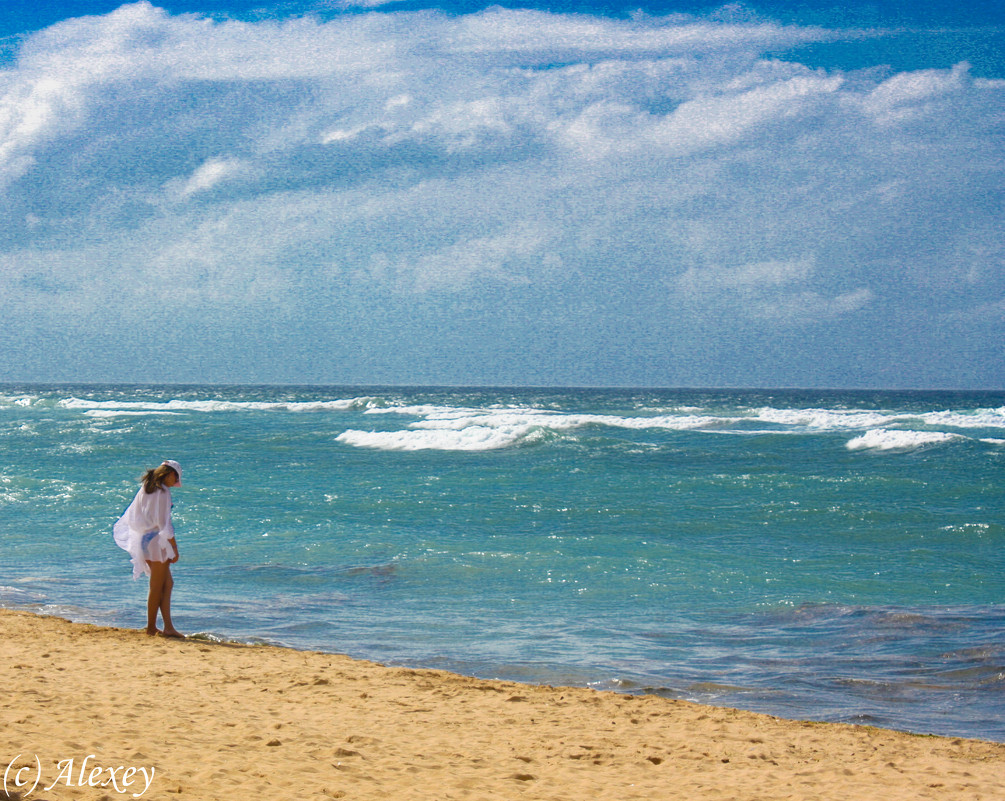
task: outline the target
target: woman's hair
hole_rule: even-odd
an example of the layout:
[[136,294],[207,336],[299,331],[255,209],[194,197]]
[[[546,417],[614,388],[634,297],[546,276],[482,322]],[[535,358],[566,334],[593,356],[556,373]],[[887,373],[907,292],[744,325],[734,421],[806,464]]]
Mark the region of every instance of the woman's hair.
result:
[[147,471],[142,478],[142,483],[146,493],[152,493],[162,488],[169,475],[174,475],[177,479],[177,472],[172,468],[166,464],[162,464],[155,468]]

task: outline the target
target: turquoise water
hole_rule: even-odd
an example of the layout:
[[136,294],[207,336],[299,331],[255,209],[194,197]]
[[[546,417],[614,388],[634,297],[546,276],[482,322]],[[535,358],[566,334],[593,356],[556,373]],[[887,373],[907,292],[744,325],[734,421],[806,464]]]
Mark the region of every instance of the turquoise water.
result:
[[131,499],[142,471],[170,457],[184,466],[184,486],[173,493],[181,561],[175,566],[174,622],[185,632],[346,653],[391,664],[443,668],[475,676],[659,694],[797,718],[865,723],[906,730],[1005,740],[1005,501],[1005,393],[754,392],[619,390],[437,390],[385,388],[44,387],[0,386],[0,604],[119,626],[143,627],[146,583],[131,581],[128,556],[111,541],[111,524]]

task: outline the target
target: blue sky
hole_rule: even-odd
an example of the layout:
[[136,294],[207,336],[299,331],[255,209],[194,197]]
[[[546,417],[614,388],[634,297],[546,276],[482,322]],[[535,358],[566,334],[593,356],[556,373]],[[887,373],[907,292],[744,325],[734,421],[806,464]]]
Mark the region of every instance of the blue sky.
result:
[[501,5],[358,2],[4,2],[0,21],[0,381],[525,385],[1005,388],[1005,241],[1002,231],[1005,141],[1005,14],[998,3],[676,3],[630,4],[567,2]]

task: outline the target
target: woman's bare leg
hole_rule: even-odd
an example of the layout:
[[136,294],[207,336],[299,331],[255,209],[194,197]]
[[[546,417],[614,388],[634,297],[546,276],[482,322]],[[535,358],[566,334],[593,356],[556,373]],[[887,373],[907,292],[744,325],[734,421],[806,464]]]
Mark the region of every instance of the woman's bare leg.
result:
[[157,614],[162,605],[166,578],[168,574],[168,563],[150,561],[146,562],[150,570],[150,578],[147,608],[148,616],[146,634],[153,635],[159,633],[157,626]]
[[170,569],[170,563],[164,563],[166,575],[160,606],[161,615],[164,623],[164,628],[163,635],[169,637],[183,637],[183,635],[175,629],[171,620],[170,603],[173,586],[173,579]]
[[174,628],[171,618],[170,604],[173,585],[173,580],[168,562],[160,562],[148,561],[147,563],[151,571],[147,610],[148,614],[147,633],[153,635],[160,633],[156,625],[159,611],[164,624],[163,635],[169,637],[180,637],[184,636]]

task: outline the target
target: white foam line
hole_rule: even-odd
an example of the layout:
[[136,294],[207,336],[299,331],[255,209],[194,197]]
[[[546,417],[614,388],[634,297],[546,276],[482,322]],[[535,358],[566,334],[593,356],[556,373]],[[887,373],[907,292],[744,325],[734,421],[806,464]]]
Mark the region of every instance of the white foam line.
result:
[[909,450],[948,442],[965,438],[960,435],[943,432],[927,432],[904,430],[872,429],[864,434],[849,441],[845,446],[850,450],[874,449],[883,451],[896,450]]
[[145,416],[168,415],[179,416],[181,412],[162,410],[141,411],[119,410],[109,410],[96,409],[83,412],[85,416],[97,418],[108,418],[130,416]]
[[449,451],[481,451],[505,448],[522,439],[527,440],[530,432],[520,428],[508,430],[483,426],[469,426],[461,430],[412,430],[383,432],[348,430],[336,437],[337,442],[359,447],[390,451],[442,450]]
[[326,401],[286,402],[244,402],[211,400],[203,401],[172,400],[159,402],[149,401],[95,401],[72,398],[60,401],[58,405],[68,409],[84,409],[85,413],[99,411],[198,412],[263,411],[278,410],[296,412],[325,411],[341,411],[365,408],[380,402],[378,399],[366,397]]

